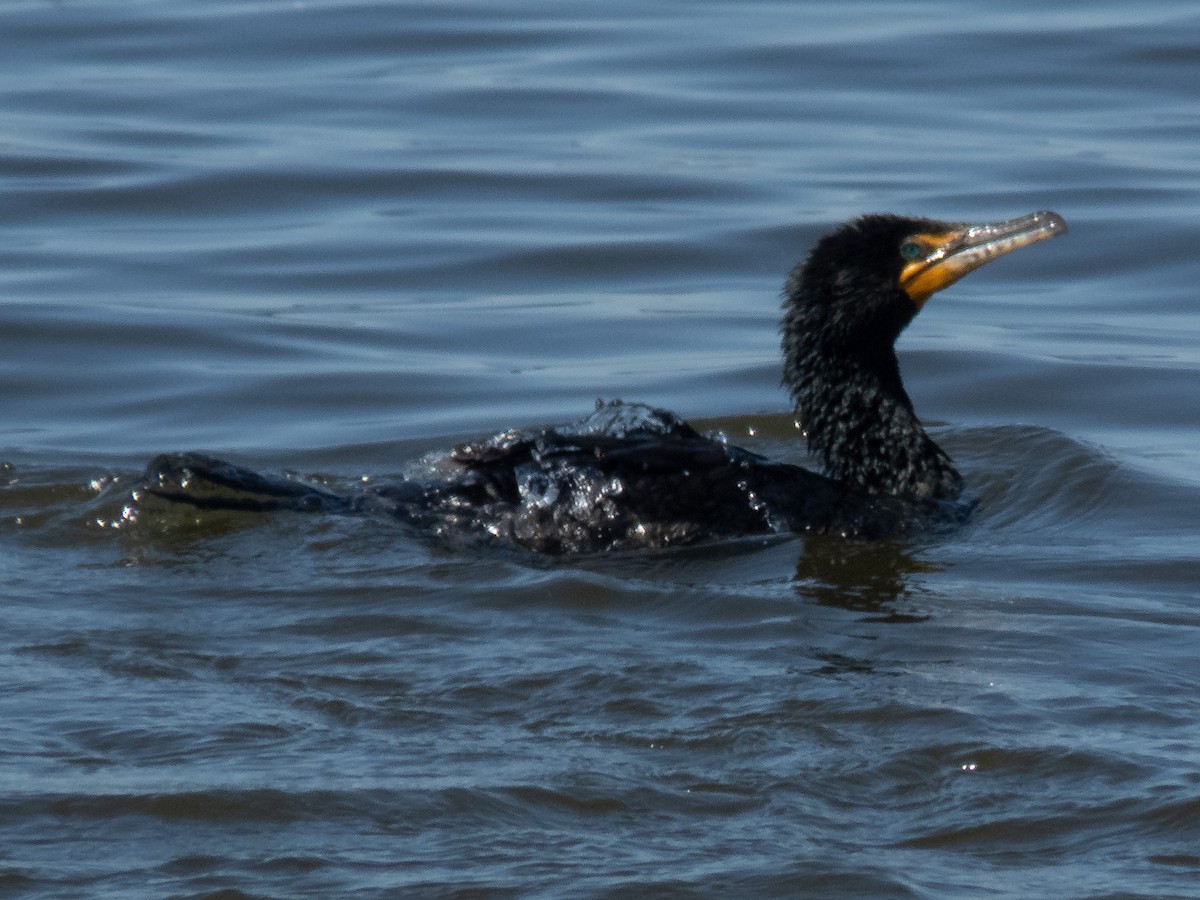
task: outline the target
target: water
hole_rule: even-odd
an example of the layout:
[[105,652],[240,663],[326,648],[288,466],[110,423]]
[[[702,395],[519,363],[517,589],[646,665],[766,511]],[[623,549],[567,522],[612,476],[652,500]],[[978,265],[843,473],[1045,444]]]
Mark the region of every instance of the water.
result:
[[[1200,14],[1191,3],[750,3],[154,3],[17,0],[0,9],[0,455],[14,467],[0,474],[0,891],[16,896],[539,896],[1186,897],[1200,884],[1200,544],[1200,343],[1198,238]],[[155,452],[203,448],[264,469],[340,479],[394,474],[430,450],[498,428],[576,419],[600,396],[655,402],[776,458],[802,459],[778,377],[777,294],[786,270],[829,225],[868,209],[987,221],[1046,207],[1063,213],[1072,234],[997,262],[933,299],[899,344],[909,391],[981,501],[966,528],[916,542],[859,544],[825,538],[565,563],[430,544],[378,523],[320,517],[176,514],[116,529],[129,488]]]

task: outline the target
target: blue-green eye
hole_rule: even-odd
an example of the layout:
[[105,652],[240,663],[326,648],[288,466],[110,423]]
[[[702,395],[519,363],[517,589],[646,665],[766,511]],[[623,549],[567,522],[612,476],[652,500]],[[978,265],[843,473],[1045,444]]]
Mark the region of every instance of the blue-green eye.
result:
[[907,241],[900,246],[900,254],[902,258],[908,261],[915,261],[923,257],[925,252],[921,245],[912,241]]

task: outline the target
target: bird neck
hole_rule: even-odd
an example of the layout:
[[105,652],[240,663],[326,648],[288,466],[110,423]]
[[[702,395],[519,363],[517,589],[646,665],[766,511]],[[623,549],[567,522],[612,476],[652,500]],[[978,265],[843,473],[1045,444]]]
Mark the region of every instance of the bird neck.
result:
[[875,348],[874,352],[839,352],[839,348],[806,346],[809,340],[787,341],[785,337],[785,378],[791,389],[800,426],[806,434],[810,450],[820,459],[828,475],[856,490],[873,495],[889,495],[915,501],[956,499],[962,491],[963,481],[947,454],[929,437],[919,422],[901,379],[898,361],[891,345]]

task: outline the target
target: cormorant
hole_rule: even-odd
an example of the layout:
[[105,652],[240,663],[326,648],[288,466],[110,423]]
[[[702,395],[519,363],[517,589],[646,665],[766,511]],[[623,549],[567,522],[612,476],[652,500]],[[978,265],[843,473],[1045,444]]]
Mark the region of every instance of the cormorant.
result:
[[998,256],[1066,232],[1066,222],[1056,213],[1043,211],[1003,222],[973,225],[881,214],[863,215],[824,236],[792,272],[784,288],[782,325],[783,381],[792,394],[798,422],[824,473],[774,461],[700,433],[671,413],[639,404],[603,403],[582,423],[543,430],[512,430],[452,449],[437,479],[408,480],[343,495],[293,479],[264,476],[201,454],[167,454],[152,460],[141,492],[203,508],[387,513],[433,534],[477,537],[545,553],[572,554],[673,546],[717,539],[790,532],[823,531],[866,537],[894,535],[964,515],[963,480],[950,458],[923,430],[902,381],[893,343],[931,295]]

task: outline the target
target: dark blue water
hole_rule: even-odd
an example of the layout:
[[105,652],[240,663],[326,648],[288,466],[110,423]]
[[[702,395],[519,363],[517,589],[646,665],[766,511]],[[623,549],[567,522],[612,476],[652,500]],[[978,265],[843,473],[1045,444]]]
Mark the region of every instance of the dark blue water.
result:
[[[0,700],[0,892],[20,896],[429,896],[1194,897],[1200,880],[1200,119],[1200,14],[1193,3],[739,3],[187,3],[16,0],[0,8],[0,461]],[[778,367],[778,292],[788,269],[834,223],[868,210],[990,221],[1046,207],[1065,215],[1071,235],[996,262],[931,301],[898,347],[909,393],[981,501],[969,525],[948,534],[895,543],[819,537],[569,563],[429,543],[376,522],[319,517],[164,512],[132,521],[122,513],[146,460],[162,450],[206,449],[248,465],[343,483],[401,472],[431,450],[502,427],[573,420],[604,396],[662,404],[763,454],[802,461]]]

